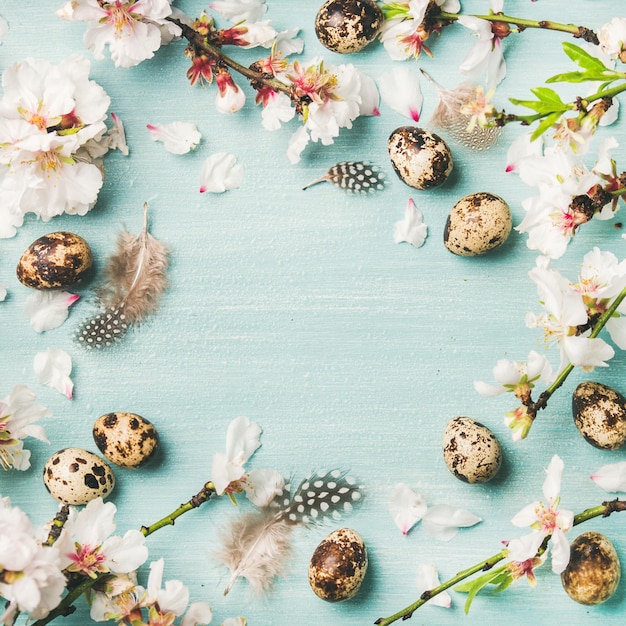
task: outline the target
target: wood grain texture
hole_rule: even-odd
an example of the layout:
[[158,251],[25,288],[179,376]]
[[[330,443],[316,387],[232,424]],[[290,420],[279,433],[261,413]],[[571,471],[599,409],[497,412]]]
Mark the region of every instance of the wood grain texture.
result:
[[[370,624],[416,600],[415,576],[419,563],[435,563],[443,579],[501,550],[501,542],[519,535],[509,520],[524,505],[540,497],[545,468],[555,452],[565,460],[562,507],[578,512],[607,497],[587,476],[594,470],[625,455],[592,449],[578,434],[571,418],[571,392],[579,381],[590,378],[624,391],[625,355],[618,352],[609,369],[575,373],[541,416],[528,440],[514,445],[502,417],[512,407],[510,398],[483,399],[473,391],[473,379],[488,380],[498,358],[524,359],[541,338],[523,324],[526,311],[539,311],[535,288],[528,277],[536,256],[515,231],[504,247],[482,258],[458,258],[443,248],[445,217],[456,201],[468,192],[489,191],[507,200],[517,225],[523,216],[521,200],[534,192],[504,170],[507,146],[524,129],[507,127],[499,144],[487,153],[471,153],[453,144],[455,171],[443,188],[415,193],[396,178],[386,155],[387,136],[408,121],[383,104],[379,118],[361,118],[331,146],[309,145],[300,164],[291,166],[284,155],[295,121],[274,134],[263,131],[251,89],[244,110],[227,117],[214,111],[215,87],[189,88],[182,42],[178,41],[135,69],[115,69],[109,59],[92,62],[92,77],[111,95],[111,108],[125,123],[131,155],[106,157],[106,179],[96,207],[85,217],[62,216],[47,224],[28,217],[15,238],[0,241],[0,282],[8,286],[10,296],[0,306],[0,398],[16,384],[29,384],[55,415],[45,422],[51,445],[34,442],[31,471],[0,474],[0,492],[41,524],[57,511],[40,478],[42,465],[52,452],[71,445],[95,450],[90,428],[97,417],[116,410],[138,413],[156,425],[163,445],[154,464],[136,471],[118,469],[114,496],[119,532],[156,521],[198,491],[209,477],[212,453],[224,449],[227,424],[238,415],[247,415],[263,427],[262,444],[249,466],[274,468],[298,479],[321,467],[348,467],[368,490],[362,508],[341,523],[358,531],[368,546],[371,568],[357,598],[339,605],[324,604],[309,589],[306,566],[316,546],[336,525],[297,531],[289,570],[266,599],[251,598],[241,580],[225,599],[221,593],[228,576],[212,557],[222,527],[240,512],[227,501],[211,502],[148,538],[151,559],[166,558],[165,577],[183,579],[193,600],[211,603],[217,625],[229,616],[244,615],[252,625]],[[151,232],[172,247],[171,284],[157,315],[110,352],[86,353],[71,341],[76,326],[93,311],[92,282],[80,290],[82,297],[63,326],[39,336],[31,329],[22,309],[29,292],[15,277],[16,260],[33,240],[53,230],[70,230],[84,237],[92,247],[97,271],[113,249],[120,227],[139,232],[145,200],[150,202]],[[478,598],[468,618],[461,611],[466,597],[454,593],[452,610],[423,607],[410,624],[500,623],[619,623],[626,609],[624,589],[606,604],[592,609],[573,603],[546,566],[534,591],[522,581],[500,596]],[[64,23],[53,15],[61,1],[43,0],[37,4],[0,0],[0,12],[11,28],[0,49],[0,69],[31,55],[55,62],[82,50],[83,24]],[[446,422],[456,415],[469,415],[490,427],[500,440],[506,457],[500,475],[487,485],[467,485],[455,480],[443,463],[440,440]],[[484,521],[445,544],[431,540],[418,526],[403,538],[388,514],[387,499],[397,481],[410,483],[430,504],[449,503],[467,508]],[[495,102],[506,107],[508,97],[527,97],[529,88],[567,67],[559,33],[529,31],[505,41],[508,73]],[[268,0],[268,16],[278,30],[300,26],[306,43],[304,60],[321,54],[332,63],[353,63],[376,79],[394,66],[379,43],[349,58],[323,50],[312,31],[317,4],[298,0]],[[535,19],[556,19],[597,28],[624,9],[616,0],[509,2],[509,11]],[[372,197],[350,196],[327,184],[300,191],[337,161],[370,160],[385,169],[389,183],[385,191]],[[461,26],[451,26],[432,46],[436,57],[418,62],[448,89],[462,80],[457,65],[474,40]],[[35,353],[50,347],[64,348],[73,358],[74,401],[38,384],[31,365]],[[198,193],[201,161],[218,151],[233,152],[246,169],[242,187],[221,195]],[[611,222],[597,222],[584,229],[557,266],[572,276],[583,255],[595,245],[624,256],[625,245]],[[172,155],[150,139],[146,123],[194,121],[204,136],[200,147],[186,156]],[[411,195],[424,215],[430,235],[421,249],[393,243],[393,230]],[[621,558],[626,558],[625,519],[613,518],[584,525],[610,536]],[[424,81],[424,126],[437,101],[435,91]],[[174,4],[193,16],[208,7],[197,0],[179,0]],[[66,626],[84,626],[88,612],[81,602],[77,613],[61,621]],[[487,0],[462,2],[466,11],[486,12]],[[621,122],[609,131],[626,146],[626,127]],[[256,59],[256,51],[242,51],[246,63]]]

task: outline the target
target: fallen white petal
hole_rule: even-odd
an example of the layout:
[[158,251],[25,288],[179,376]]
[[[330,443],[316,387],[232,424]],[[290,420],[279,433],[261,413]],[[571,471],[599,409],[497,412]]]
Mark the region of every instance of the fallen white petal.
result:
[[454,537],[457,533],[459,528],[472,526],[481,521],[481,518],[477,517],[467,510],[444,504],[438,504],[428,509],[422,520],[422,526],[427,534],[443,541],[448,541]]
[[180,626],[197,626],[210,624],[212,620],[212,609],[206,602],[197,602],[191,604],[180,623]]
[[395,523],[401,531],[405,536],[415,524],[422,519],[427,510],[426,502],[405,483],[397,483],[389,499],[389,511]]
[[169,124],[161,125],[156,125],[148,124],[147,128],[150,132],[153,140],[163,142],[165,150],[175,154],[184,154],[196,148],[201,140],[201,135],[194,123],[188,122],[177,121]]
[[48,291],[37,291],[29,295],[26,300],[24,309],[32,327],[35,331],[41,333],[59,327],[67,319],[69,311],[69,307],[81,297],[79,295],[66,292]]
[[604,465],[596,472],[589,477],[604,490],[608,492],[626,492],[626,460],[612,464]]
[[423,98],[420,87],[418,75],[406,66],[399,66],[382,76],[379,81],[379,87],[380,95],[384,102],[397,112],[406,117],[416,122],[419,121]]
[[200,192],[221,193],[239,187],[243,178],[243,166],[237,163],[236,156],[222,152],[208,157],[203,164],[200,176]]
[[416,247],[421,247],[426,239],[427,233],[427,226],[422,222],[423,218],[421,213],[415,205],[413,200],[410,197],[405,212],[404,219],[397,222],[394,227],[394,242],[399,243],[406,242]]
[[[440,582],[436,568],[432,565],[426,564],[418,566],[417,577],[417,588],[418,594],[422,594],[425,591],[433,589],[439,586]],[[426,604],[434,605],[446,608],[450,608],[451,604],[451,598],[446,590],[427,601]]]
[[71,356],[61,349],[51,349],[44,352],[36,353],[34,360],[34,370],[38,378],[40,383],[53,387],[65,395],[68,399],[72,400],[73,383],[69,377],[72,369]]
[[5,286],[1,284],[0,285],[0,301],[4,301],[6,298],[7,294],[7,290]]
[[222,626],[246,626],[247,622],[246,618],[239,616],[240,617],[228,618],[222,623]]

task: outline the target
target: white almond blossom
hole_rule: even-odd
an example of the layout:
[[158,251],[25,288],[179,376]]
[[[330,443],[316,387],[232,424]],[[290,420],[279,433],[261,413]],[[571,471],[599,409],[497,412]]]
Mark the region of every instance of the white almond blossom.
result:
[[241,416],[231,421],[227,430],[226,443],[226,453],[220,452],[215,453],[212,462],[211,479],[218,495],[223,494],[231,483],[238,481],[245,475],[244,464],[261,445],[260,440],[261,430],[260,426],[245,416]]
[[147,128],[150,132],[153,140],[162,142],[165,149],[174,154],[185,154],[195,149],[200,142],[202,137],[195,124],[189,122],[178,121],[168,124],[148,124]]
[[222,193],[228,190],[238,188],[241,184],[243,177],[243,166],[238,163],[235,156],[224,152],[220,152],[208,157],[203,163],[200,176],[200,192]]
[[554,378],[552,367],[546,357],[531,349],[526,362],[518,362],[505,359],[499,360],[493,370],[493,377],[500,385],[493,385],[480,381],[474,381],[474,389],[484,397],[491,397],[499,395],[505,392],[513,392],[517,397],[526,396],[534,387],[536,382],[540,381],[547,385],[553,382]]
[[421,91],[418,75],[407,66],[403,65],[394,68],[389,72],[383,75],[379,80],[380,95],[384,102],[395,111],[415,122],[419,122],[423,98]]
[[588,369],[592,369],[596,366],[607,366],[606,361],[614,357],[614,350],[603,339],[591,338],[576,333],[578,327],[588,322],[588,313],[582,295],[576,291],[568,280],[555,270],[548,268],[545,259],[540,258],[537,266],[528,273],[537,286],[538,294],[545,311],[538,315],[528,312],[525,319],[527,327],[535,327],[543,329],[544,337],[547,344],[557,344],[560,350],[561,360],[559,371],[568,363]]
[[622,62],[626,62],[626,17],[614,17],[611,21],[603,25],[598,31],[598,37],[600,49],[606,54],[613,59],[618,59]]
[[569,561],[570,553],[570,547],[565,535],[572,527],[574,519],[573,512],[566,510],[559,510],[561,481],[564,464],[559,455],[554,455],[547,469],[542,491],[546,501],[536,501],[526,506],[512,519],[512,523],[518,527],[530,526],[533,532],[520,538],[515,539],[509,542],[507,547],[509,559],[519,562],[523,562],[534,558],[546,537],[550,538],[549,543],[553,572],[559,574],[565,569]]
[[67,319],[69,312],[69,307],[81,297],[77,294],[73,294],[62,291],[36,291],[27,297],[24,308],[26,316],[29,318],[30,325],[36,332],[41,333],[59,327]]
[[37,353],[34,359],[34,370],[38,378],[40,383],[54,388],[71,400],[73,396],[73,383],[70,377],[72,366],[71,356],[62,349],[51,348],[46,351]]
[[145,545],[145,537],[139,530],[133,529],[129,530],[122,536],[113,534],[116,528],[114,518],[117,508],[112,502],[105,502],[99,497],[91,501],[79,511],[72,508],[59,540],[67,546],[64,552],[66,560],[65,567],[66,571],[76,573],[93,578],[100,573],[127,574],[139,568],[148,558],[148,550]]
[[282,123],[290,121],[295,115],[295,110],[288,95],[281,92],[270,92],[267,97],[261,114],[262,118],[262,124],[265,129],[269,131],[274,131],[281,128]]
[[57,16],[70,21],[81,21],[91,23],[83,38],[85,47],[93,51],[94,58],[99,60],[104,58],[103,50],[108,44],[111,57],[116,67],[132,67],[144,60],[152,58],[161,45],[168,42],[172,37],[180,34],[180,27],[165,19],[172,14],[171,0],[117,0],[109,2],[97,0],[69,0],[57,12]]
[[[147,594],[141,605],[149,609],[150,623],[157,623],[157,620],[162,619],[164,624],[169,619],[183,615],[189,602],[189,591],[181,581],[175,580],[168,580],[162,589],[162,579],[164,567],[164,561],[162,558],[150,564],[150,573],[147,586]],[[183,626],[197,626],[209,624],[212,618],[211,607],[206,603],[194,603],[189,607],[189,611],[179,624]]]
[[427,234],[427,226],[423,222],[423,218],[422,214],[416,206],[412,198],[409,198],[405,212],[404,219],[397,222],[394,227],[394,242],[399,243],[405,242],[417,247],[421,247],[425,241]]
[[[46,60],[30,58],[7,67],[2,76],[3,96],[0,102],[0,190],[3,200],[0,210],[0,237],[13,237],[27,212],[31,212],[46,221],[63,213],[83,215],[95,204],[103,179],[100,163],[95,162],[89,151],[90,147],[102,139],[107,131],[105,120],[110,99],[103,89],[89,77],[90,63],[83,57],[74,54],[55,66]],[[99,152],[100,157],[109,147],[104,147]]]
[[43,618],[59,604],[67,583],[61,569],[62,558],[57,546],[44,546],[35,538],[36,532],[27,516],[17,507],[12,507],[9,498],[0,498],[0,561],[4,570],[0,587],[0,596],[8,602],[0,615],[0,621],[4,624],[12,624],[18,613],[26,613],[31,621]]
[[459,23],[473,31],[478,36],[478,40],[467,54],[460,66],[460,72],[476,80],[482,73],[486,74],[485,83],[487,87],[494,87],[502,81],[506,74],[506,66],[502,49],[501,39],[494,34],[491,22],[473,16],[463,15],[458,18]]
[[[427,564],[418,565],[417,576],[417,591],[420,595],[424,592],[435,588],[439,586],[440,582],[437,570],[433,565]],[[451,597],[446,590],[429,599],[425,604],[435,606],[439,606],[445,608],[450,608],[451,604]]]
[[[24,385],[16,385],[10,394],[0,400],[0,464],[5,470],[10,469],[27,470],[30,466],[30,451],[24,449],[22,438],[33,437],[49,444],[44,428],[34,423],[42,418],[53,415],[46,407],[35,404],[35,395],[30,388]],[[0,564],[5,562],[0,559]]]
[[605,491],[610,492],[626,492],[626,461],[619,462],[605,465],[591,475],[590,478],[600,487]]

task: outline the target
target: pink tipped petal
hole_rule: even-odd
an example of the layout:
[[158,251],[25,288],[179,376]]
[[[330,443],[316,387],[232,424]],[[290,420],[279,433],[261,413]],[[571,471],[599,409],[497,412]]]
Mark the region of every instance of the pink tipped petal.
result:
[[404,483],[398,483],[394,488],[389,500],[389,511],[396,525],[405,536],[415,524],[422,519],[427,510],[427,505],[420,495],[411,490],[409,486]]
[[150,132],[154,141],[158,141],[162,142],[165,149],[174,154],[185,154],[197,147],[201,140],[201,135],[194,123],[178,121],[164,125],[157,125],[147,124],[147,128]]
[[56,389],[72,400],[72,395],[73,383],[70,378],[72,367],[71,356],[61,349],[49,349],[44,352],[37,353],[34,360],[34,370],[40,382]]
[[599,487],[608,492],[626,492],[626,460],[612,464],[604,465],[590,477]]
[[25,303],[24,309],[32,327],[35,331],[41,333],[59,327],[67,318],[69,313],[68,308],[79,299],[80,295],[65,292],[45,291],[37,291],[28,296]]
[[406,66],[400,66],[395,68],[390,72],[382,76],[379,81],[379,88],[381,97],[385,103],[398,113],[415,121],[418,121],[423,101],[423,97],[421,92],[418,75]]

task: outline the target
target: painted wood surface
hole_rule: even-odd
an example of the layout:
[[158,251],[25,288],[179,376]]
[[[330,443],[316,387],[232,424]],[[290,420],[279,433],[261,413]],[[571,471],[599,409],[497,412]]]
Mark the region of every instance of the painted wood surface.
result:
[[[210,602],[217,625],[229,616],[244,615],[251,625],[369,624],[417,599],[415,580],[418,564],[434,563],[443,579],[501,550],[501,542],[519,535],[509,520],[522,506],[540,497],[545,469],[554,453],[565,459],[562,506],[578,512],[607,498],[588,476],[605,463],[624,460],[624,453],[594,450],[578,435],[571,418],[571,392],[581,379],[597,380],[624,391],[625,356],[618,352],[608,369],[575,373],[557,393],[525,442],[513,443],[502,416],[513,407],[510,398],[483,399],[473,390],[474,379],[489,380],[499,358],[521,360],[542,341],[537,331],[524,327],[524,313],[541,309],[528,274],[537,257],[516,232],[500,250],[476,259],[450,255],[441,242],[446,216],[453,204],[466,193],[486,190],[507,199],[517,225],[523,216],[521,200],[534,193],[515,176],[504,174],[506,148],[524,129],[508,127],[497,147],[479,154],[452,144],[456,169],[446,185],[432,193],[410,190],[393,174],[385,143],[392,130],[409,122],[383,103],[380,118],[360,118],[331,146],[309,145],[300,164],[291,166],[284,155],[295,121],[274,134],[264,131],[251,89],[244,110],[230,117],[215,112],[215,87],[189,88],[182,42],[175,42],[135,69],[115,69],[109,59],[92,62],[92,76],[111,96],[111,108],[125,123],[131,154],[107,156],[105,182],[96,207],[84,217],[62,216],[47,224],[28,218],[14,239],[0,241],[0,280],[10,292],[0,307],[0,396],[17,384],[29,384],[55,415],[45,422],[51,444],[28,443],[33,452],[31,471],[0,474],[0,492],[41,524],[57,511],[39,478],[45,459],[59,448],[78,445],[95,451],[90,428],[97,417],[111,411],[133,411],[155,423],[163,444],[157,462],[139,471],[118,470],[114,496],[119,532],[154,522],[196,493],[210,477],[211,456],[224,448],[227,424],[237,415],[247,415],[263,427],[262,444],[249,466],[273,468],[298,480],[317,468],[348,467],[368,491],[362,507],[340,524],[356,529],[369,547],[370,567],[363,589],[352,602],[327,605],[312,594],[307,581],[307,564],[316,546],[337,524],[296,531],[289,569],[266,598],[251,598],[244,580],[226,597],[221,594],[228,577],[212,556],[225,526],[252,505],[242,500],[237,510],[225,498],[192,512],[149,538],[150,559],[166,559],[165,577],[183,579],[193,600]],[[172,247],[171,284],[157,315],[113,350],[95,353],[82,350],[71,340],[77,324],[93,310],[92,283],[80,289],[81,297],[64,326],[40,335],[31,330],[23,309],[29,291],[15,279],[15,266],[23,250],[42,233],[68,229],[88,239],[100,270],[122,226],[138,232],[145,200],[150,202],[152,233]],[[451,610],[424,606],[410,624],[619,623],[626,609],[624,585],[608,603],[595,609],[577,605],[564,594],[559,578],[544,567],[533,590],[523,581],[500,596],[479,597],[467,618],[463,613],[464,596],[455,593]],[[0,49],[0,69],[29,56],[57,61],[83,50],[84,26],[55,19],[56,1],[32,3],[0,0],[0,11],[11,27]],[[502,442],[506,461],[497,479],[475,487],[455,480],[443,463],[440,437],[449,418],[467,414],[489,426]],[[501,106],[569,66],[561,48],[562,34],[530,30],[505,42],[508,73],[494,100]],[[469,509],[484,520],[446,543],[431,540],[418,526],[403,538],[388,513],[387,500],[395,483],[408,482],[429,504],[448,503]],[[352,63],[376,79],[395,66],[379,43],[349,58],[329,53],[316,41],[313,25],[317,2],[268,0],[268,16],[278,30],[299,26],[306,43],[303,59],[321,55],[333,63]],[[623,10],[622,2],[605,0],[506,2],[509,13],[599,27]],[[344,159],[372,160],[386,172],[389,183],[384,192],[370,197],[350,196],[325,183],[302,192],[301,187]],[[448,89],[463,80],[457,67],[474,40],[464,28],[452,25],[432,46],[435,56],[417,61]],[[241,188],[219,195],[199,194],[198,176],[203,159],[221,150],[235,154],[246,170]],[[34,354],[50,347],[60,347],[72,354],[75,398],[71,401],[37,382],[32,365]],[[624,242],[611,220],[587,225],[556,266],[573,278],[583,255],[595,245],[624,257]],[[186,156],[174,156],[152,141],[145,124],[194,121],[204,136],[200,147]],[[408,197],[413,197],[430,230],[421,249],[393,243],[393,226],[403,216]],[[611,537],[622,559],[626,559],[625,519],[616,517],[585,525]],[[437,101],[433,87],[423,81],[425,128]],[[626,145],[626,132],[621,121],[594,140],[592,158],[602,136],[613,134]],[[180,0],[174,4],[193,16],[208,7],[197,0]],[[87,610],[82,602],[64,626],[87,624]],[[486,12],[487,1],[466,1],[465,11]],[[249,64],[259,55],[245,50],[240,56]]]

